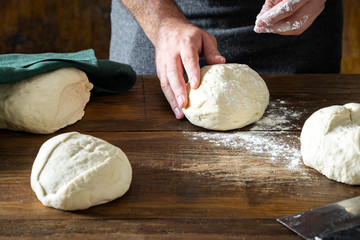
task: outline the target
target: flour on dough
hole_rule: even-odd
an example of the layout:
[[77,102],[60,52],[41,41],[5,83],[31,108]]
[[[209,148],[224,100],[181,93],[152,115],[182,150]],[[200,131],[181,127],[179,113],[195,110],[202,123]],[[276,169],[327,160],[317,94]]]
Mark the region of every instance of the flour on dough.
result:
[[93,86],[89,81],[86,75],[83,71],[73,68],[64,68],[51,72],[42,74],[16,83],[0,85],[0,128],[44,134],[52,133],[66,126],[74,123],[82,118],[84,114],[84,109],[90,97],[90,91]]
[[300,138],[301,144],[301,152],[305,165],[315,169],[327,177],[336,181],[349,184],[356,185],[360,184],[360,104],[356,103],[349,103],[343,106],[336,105],[320,109],[311,115],[306,121],[303,127]]
[[132,178],[132,169],[128,159],[124,152],[119,148],[105,141],[95,137],[74,132],[70,132],[55,136],[44,143],[41,147],[32,167],[31,178],[31,186],[39,200],[46,206],[64,210],[80,210],[111,201],[125,194],[129,188]]
[[219,64],[206,66],[201,69],[201,85],[195,90],[190,88],[190,84],[186,84],[189,96],[189,104],[183,111],[187,119],[193,124],[208,129],[225,131],[240,128],[250,124],[258,120],[262,117],[269,102],[269,92],[265,82],[256,72],[246,65],[240,64]]

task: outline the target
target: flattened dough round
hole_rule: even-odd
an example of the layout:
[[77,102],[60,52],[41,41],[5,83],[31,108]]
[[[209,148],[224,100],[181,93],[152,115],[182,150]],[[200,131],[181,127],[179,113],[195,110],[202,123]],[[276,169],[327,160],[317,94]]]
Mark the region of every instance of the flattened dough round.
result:
[[219,64],[206,66],[201,69],[201,85],[195,90],[190,88],[189,83],[187,86],[189,97],[189,104],[183,111],[187,119],[193,124],[208,129],[225,131],[240,128],[250,124],[258,120],[262,117],[269,102],[269,92],[265,82],[256,72],[246,65],[240,64]]
[[349,184],[356,185],[360,184],[360,104],[356,103],[349,103],[343,106],[337,105],[323,108],[315,112],[307,119],[303,127],[300,138],[301,144],[301,152],[305,165],[315,169],[327,177],[336,181]]
[[125,194],[129,188],[132,178],[132,169],[127,157],[121,149],[101,139],[75,132],[70,132],[55,136],[47,141],[42,145],[34,162],[31,174],[31,186],[39,200],[46,206],[64,210],[77,210],[84,209],[111,201]]

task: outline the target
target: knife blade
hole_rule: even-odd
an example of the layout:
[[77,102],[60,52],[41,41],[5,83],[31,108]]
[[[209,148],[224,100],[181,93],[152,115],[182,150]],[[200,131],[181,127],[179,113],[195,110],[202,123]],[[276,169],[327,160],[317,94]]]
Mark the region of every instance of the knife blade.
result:
[[276,220],[293,231],[305,239],[325,240],[336,239],[360,239],[360,196],[356,197],[331,204],[292,215],[279,218]]

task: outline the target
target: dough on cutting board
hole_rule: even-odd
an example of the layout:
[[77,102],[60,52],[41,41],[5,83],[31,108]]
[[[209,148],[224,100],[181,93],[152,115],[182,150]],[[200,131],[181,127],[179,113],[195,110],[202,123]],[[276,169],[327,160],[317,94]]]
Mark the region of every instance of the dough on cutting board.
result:
[[90,97],[90,91],[93,86],[89,81],[86,75],[83,71],[73,68],[64,68],[51,72],[42,74],[16,83],[8,84],[0,84],[0,128],[45,134],[52,133],[66,126],[74,123],[82,118],[84,114],[84,109]]
[[256,72],[246,65],[242,64],[219,64],[206,66],[201,69],[201,85],[195,90],[190,88],[188,83],[187,87],[189,98],[189,104],[183,111],[186,117],[192,124],[208,129],[225,131],[243,127],[252,123],[258,120],[262,117],[269,102],[269,92],[265,82]]
[[46,206],[64,210],[79,210],[84,209],[111,201],[125,194],[129,188],[132,178],[132,169],[128,159],[124,152],[119,148],[105,141],[95,137],[74,132],[70,132],[55,136],[47,141],[42,145],[34,162],[31,174],[31,186],[39,200]]
[[355,185],[360,184],[360,104],[356,103],[349,103],[343,106],[337,105],[323,108],[313,113],[306,121],[302,129],[300,138],[301,144],[301,152],[305,165],[313,168],[329,178],[340,182]]

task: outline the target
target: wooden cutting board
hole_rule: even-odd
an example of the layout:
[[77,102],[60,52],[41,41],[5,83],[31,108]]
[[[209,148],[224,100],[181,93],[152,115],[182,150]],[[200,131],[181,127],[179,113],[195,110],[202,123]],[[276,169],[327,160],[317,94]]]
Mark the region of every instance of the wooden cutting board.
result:
[[[194,126],[185,119],[176,120],[160,89],[158,79],[154,76],[139,76],[135,87],[130,92],[104,96],[92,96],[86,108],[84,118],[75,124],[50,135],[42,135],[0,130],[0,239],[40,239],[47,238],[68,239],[72,238],[83,239],[252,239],[301,239],[275,221],[277,217],[291,214],[359,195],[360,187],[333,182],[301,162],[299,137],[303,123],[314,111],[326,106],[351,102],[360,102],[360,75],[263,75],[271,94],[269,107],[261,121],[239,130],[226,132],[210,131]],[[30,187],[30,177],[32,164],[41,145],[52,136],[68,131],[76,131],[101,138],[119,147],[127,154],[133,169],[133,180],[129,191],[122,197],[112,202],[82,211],[66,212],[42,206]]]

